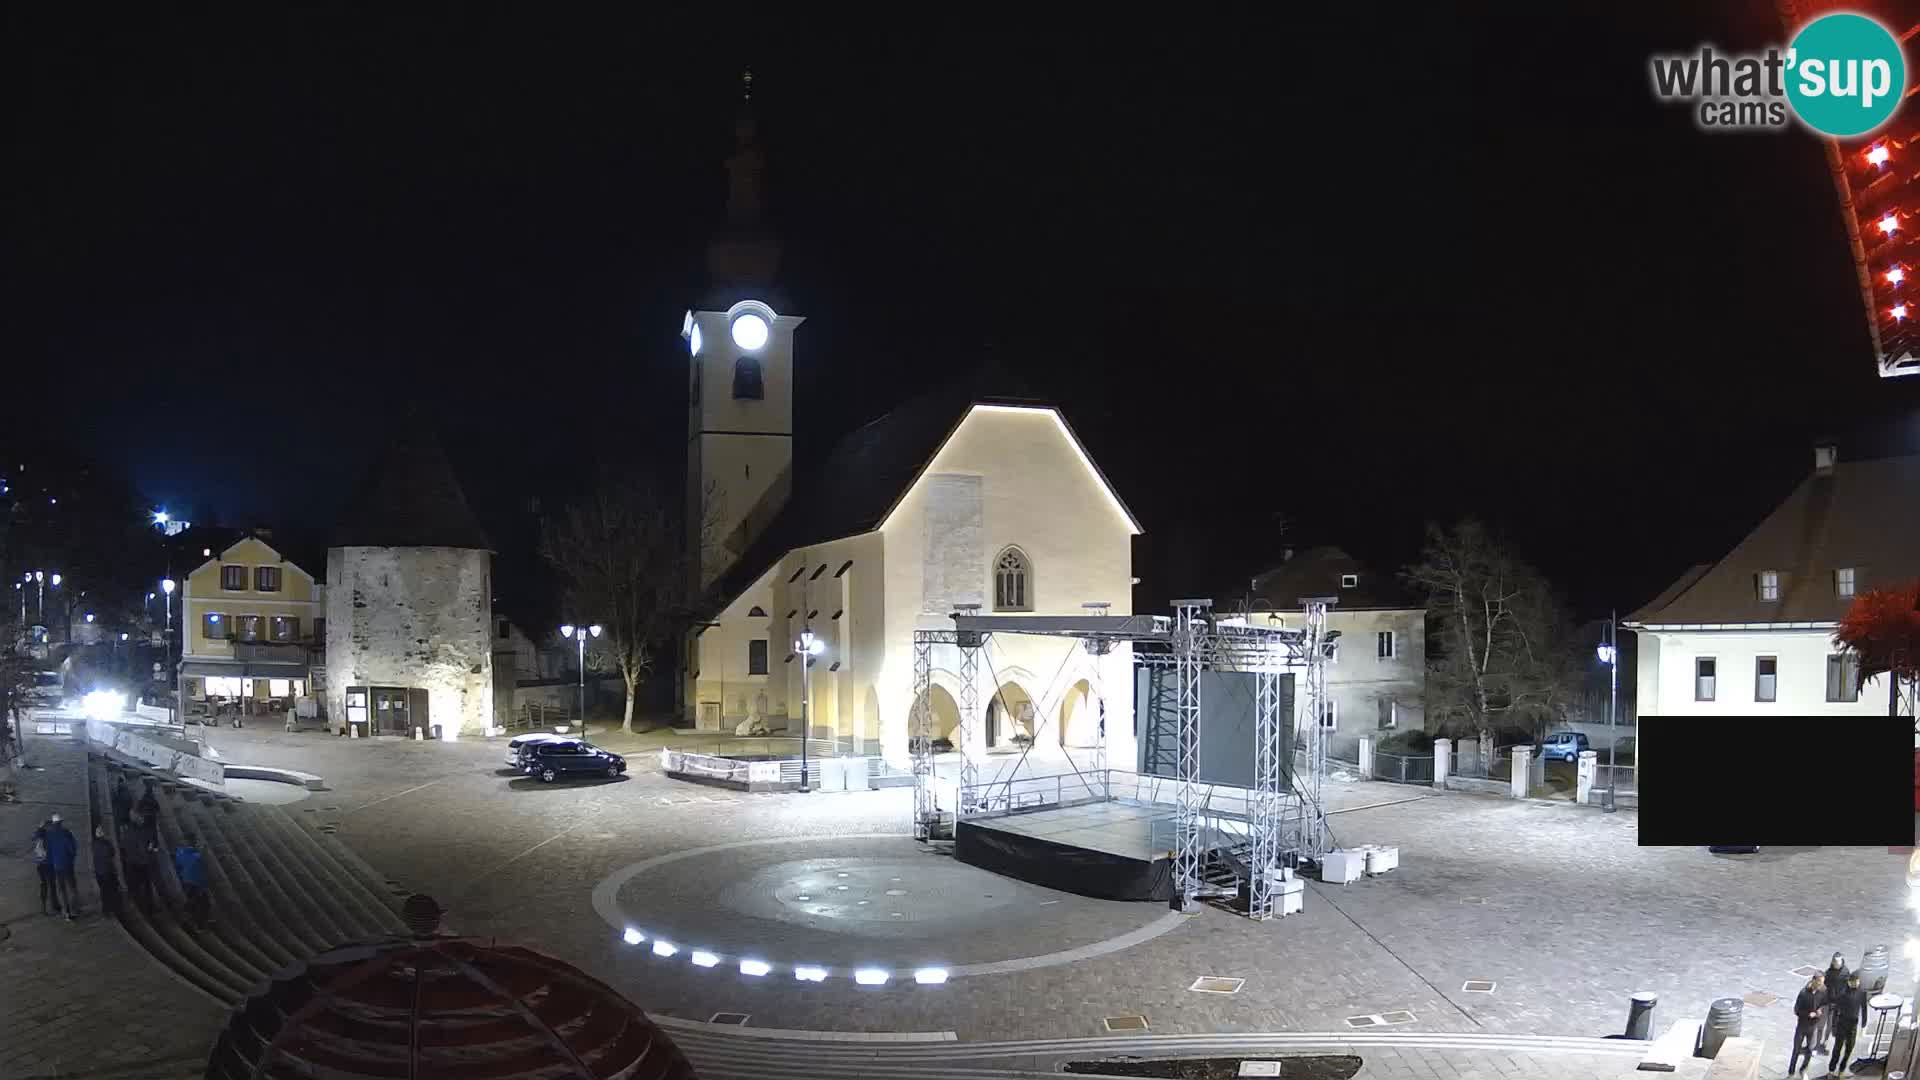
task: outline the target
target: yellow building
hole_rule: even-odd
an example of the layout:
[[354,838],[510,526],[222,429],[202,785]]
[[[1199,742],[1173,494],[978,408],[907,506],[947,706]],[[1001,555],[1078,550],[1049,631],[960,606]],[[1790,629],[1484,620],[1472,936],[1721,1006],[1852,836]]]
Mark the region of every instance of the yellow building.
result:
[[180,613],[180,636],[183,646],[180,668],[182,694],[185,702],[244,701],[261,710],[271,701],[291,710],[299,698],[309,696],[311,671],[325,642],[324,585],[257,535],[250,535],[221,550],[186,576]]

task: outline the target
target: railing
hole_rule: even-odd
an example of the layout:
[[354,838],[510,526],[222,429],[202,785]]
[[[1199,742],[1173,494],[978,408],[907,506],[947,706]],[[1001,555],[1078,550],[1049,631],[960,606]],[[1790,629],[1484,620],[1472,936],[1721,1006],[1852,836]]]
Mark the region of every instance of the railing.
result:
[[1635,765],[1624,765],[1610,766],[1600,762],[1596,767],[1594,782],[1594,792],[1602,791],[1608,787],[1610,776],[1614,782],[1616,791],[1622,793],[1637,793],[1637,771]]
[[1110,785],[1106,773],[1099,771],[1001,779],[959,787],[961,817],[996,816],[1054,806],[1072,805],[1109,799]]
[[305,643],[291,642],[252,642],[235,640],[233,644],[233,655],[236,660],[297,664],[308,662],[311,646]]
[[[667,750],[664,764],[670,771],[679,772],[711,779],[748,783],[754,763],[711,755],[673,750]],[[797,761],[794,778],[797,782]]]
[[1434,770],[1434,759],[1432,753],[1421,755],[1407,755],[1375,752],[1373,764],[1373,779],[1383,781],[1410,784],[1429,785],[1433,782]]

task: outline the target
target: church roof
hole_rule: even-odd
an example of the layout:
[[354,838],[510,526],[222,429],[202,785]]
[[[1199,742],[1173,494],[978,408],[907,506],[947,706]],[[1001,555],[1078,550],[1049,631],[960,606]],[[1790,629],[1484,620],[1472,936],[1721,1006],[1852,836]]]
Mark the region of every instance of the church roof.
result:
[[373,464],[356,496],[347,504],[330,541],[330,547],[445,547],[490,550],[492,546],[466,500],[450,462],[436,437],[414,428],[401,435]]
[[[1705,568],[1695,567],[1651,603],[1629,616],[1629,622],[1647,625],[1690,625],[1837,622],[1847,611],[1851,601],[1837,594],[1834,571],[1854,568],[1856,592],[1904,583],[1920,575],[1920,546],[1913,541],[1920,532],[1920,455],[1835,463],[1830,471],[1814,471],[1725,557]],[[1765,570],[1779,574],[1779,599],[1761,600],[1757,577]]]
[[796,479],[790,498],[761,535],[715,583],[710,598],[718,606],[737,597],[789,552],[806,546],[873,531],[879,527],[977,403],[1048,407],[1047,403],[1029,396],[1023,379],[991,361],[987,366],[951,381],[908,402],[845,436],[821,463]]

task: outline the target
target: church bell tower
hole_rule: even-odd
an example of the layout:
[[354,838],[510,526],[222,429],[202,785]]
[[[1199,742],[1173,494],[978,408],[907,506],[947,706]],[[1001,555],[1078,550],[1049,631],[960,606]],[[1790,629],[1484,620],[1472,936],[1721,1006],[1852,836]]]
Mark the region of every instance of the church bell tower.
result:
[[743,92],[735,127],[735,149],[727,163],[729,186],[726,223],[708,247],[710,288],[701,308],[688,311],[681,331],[689,352],[688,524],[699,589],[705,589],[740,557],[784,505],[790,492],[793,439],[793,336],[803,317],[775,310],[781,299],[774,286],[781,248],[765,219],[765,158],[757,143],[750,72],[743,76]]

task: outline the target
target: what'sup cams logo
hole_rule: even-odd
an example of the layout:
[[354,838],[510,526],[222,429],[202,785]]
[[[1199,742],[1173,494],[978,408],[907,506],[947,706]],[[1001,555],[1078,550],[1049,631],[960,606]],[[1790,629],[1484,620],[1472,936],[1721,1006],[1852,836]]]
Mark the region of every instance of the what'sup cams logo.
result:
[[1697,53],[1655,56],[1649,62],[1653,91],[1662,100],[1686,102],[1692,107],[1697,125],[1705,131],[1783,129],[1792,116],[1817,133],[1842,138],[1867,134],[1887,121],[1904,97],[1907,83],[1906,65],[1898,39],[1874,19],[1851,13],[1833,13],[1814,19],[1801,28],[1784,50],[1773,46],[1761,53],[1725,54],[1703,45]]

